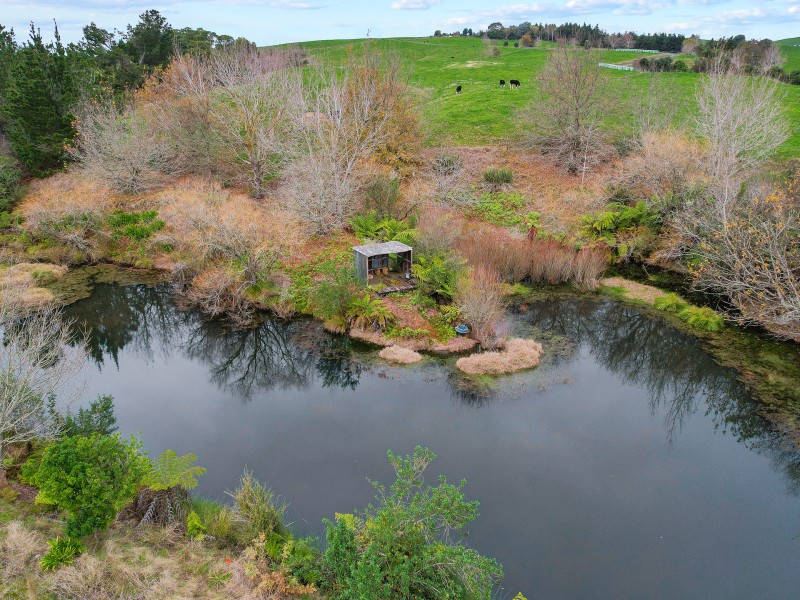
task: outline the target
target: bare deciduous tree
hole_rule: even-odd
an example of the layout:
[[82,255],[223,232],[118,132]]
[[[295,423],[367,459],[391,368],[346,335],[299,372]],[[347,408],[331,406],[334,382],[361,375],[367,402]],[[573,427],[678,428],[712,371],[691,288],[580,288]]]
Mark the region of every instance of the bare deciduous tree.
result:
[[254,197],[264,198],[267,183],[276,176],[289,157],[294,155],[297,145],[297,126],[302,109],[302,82],[295,54],[276,51],[266,51],[243,45],[234,46],[214,52],[208,57],[198,56],[182,56],[175,59],[173,67],[176,72],[174,83],[177,93],[191,99],[201,108],[205,106],[230,151],[229,155],[235,163],[236,180],[249,187]]
[[85,362],[86,354],[83,343],[75,339],[59,311],[51,308],[26,316],[15,299],[14,291],[7,288],[0,291],[0,325],[3,329],[3,343],[0,347],[0,461],[7,445],[55,436],[58,432],[59,420],[49,404],[57,397],[60,405],[68,405],[76,399],[79,389],[72,385]]
[[352,61],[341,74],[322,71],[306,88],[306,109],[302,130],[305,154],[292,168],[290,191],[293,206],[316,233],[325,233],[343,227],[354,209],[354,193],[357,186],[357,168],[360,162],[385,143],[389,135],[393,104],[393,97],[385,92],[391,88],[381,84],[380,78],[395,77],[397,73],[387,73],[376,60],[368,56],[360,62]]
[[543,98],[528,110],[533,145],[559,162],[569,173],[586,175],[601,160],[608,150],[600,128],[601,122],[611,109],[611,99],[607,78],[601,73],[596,52],[571,48],[562,43],[557,50],[552,52],[538,78]]
[[692,207],[682,222],[684,236],[689,242],[694,256],[701,259],[694,273],[698,287],[727,295],[738,310],[730,318],[744,322],[761,324],[779,336],[800,340],[800,189],[796,180],[772,189],[766,188],[757,193],[736,195],[725,204],[725,211],[719,209],[719,202],[713,197]]
[[168,144],[144,115],[132,106],[120,107],[109,101],[92,101],[83,105],[78,112],[76,145],[71,152],[88,174],[109,183],[119,191],[131,193],[143,192],[158,186],[165,173],[174,172],[173,156]]
[[782,104],[782,91],[779,83],[768,78],[742,75],[717,63],[710,73],[704,76],[696,93],[698,108],[694,121],[695,130],[708,143],[709,157],[708,169],[723,211],[725,202],[736,194],[742,182],[770,157],[789,136],[791,129]]

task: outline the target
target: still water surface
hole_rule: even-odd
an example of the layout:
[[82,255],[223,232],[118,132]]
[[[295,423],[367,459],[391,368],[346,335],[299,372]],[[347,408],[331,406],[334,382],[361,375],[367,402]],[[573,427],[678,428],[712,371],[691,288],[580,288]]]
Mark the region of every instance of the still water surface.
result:
[[153,457],[170,447],[180,454],[194,451],[207,470],[198,492],[218,499],[235,486],[245,465],[290,503],[289,517],[298,533],[321,535],[323,518],[365,506],[374,496],[367,477],[388,483],[391,473],[385,450],[408,453],[419,443],[437,452],[430,479],[440,472],[455,480],[468,478],[467,496],[480,501],[481,515],[470,529],[469,544],[503,563],[506,575],[499,598],[511,598],[520,590],[530,599],[790,599],[800,597],[800,457],[754,413],[751,400],[732,372],[717,366],[694,339],[622,305],[606,301],[566,299],[538,303],[512,316],[514,330],[543,340],[548,359],[534,372],[505,379],[499,389],[477,393],[453,374],[451,361],[433,361],[401,369],[378,363],[374,351],[325,333],[312,321],[268,322],[255,329],[234,332],[174,308],[167,290],[140,286],[99,285],[92,296],[67,309],[89,332],[94,365],[88,373],[90,395],[113,394],[121,433],[139,433]]

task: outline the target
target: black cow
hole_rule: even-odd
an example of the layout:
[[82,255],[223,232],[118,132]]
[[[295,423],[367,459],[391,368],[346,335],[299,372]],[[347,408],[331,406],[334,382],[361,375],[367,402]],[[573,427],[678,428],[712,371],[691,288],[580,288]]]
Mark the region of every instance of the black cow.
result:
[[511,88],[520,87],[520,85],[521,85],[519,80],[511,79],[509,82]]
[[456,92],[458,94],[460,94],[462,90],[462,86],[460,84],[458,87],[457,85]]
[[505,80],[501,79],[500,82],[500,87],[502,87],[504,88],[506,84]]
[[451,55],[451,59],[454,59],[456,57],[452,56]]

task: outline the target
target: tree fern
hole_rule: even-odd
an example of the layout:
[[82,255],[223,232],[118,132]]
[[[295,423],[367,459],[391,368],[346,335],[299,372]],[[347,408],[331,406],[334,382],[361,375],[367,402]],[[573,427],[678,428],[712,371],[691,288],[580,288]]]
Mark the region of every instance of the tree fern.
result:
[[155,463],[151,472],[146,479],[145,483],[154,491],[164,490],[174,487],[180,487],[186,490],[192,489],[198,485],[197,478],[203,475],[207,470],[203,467],[194,465],[197,459],[196,454],[190,453],[179,457],[173,450],[165,450]]

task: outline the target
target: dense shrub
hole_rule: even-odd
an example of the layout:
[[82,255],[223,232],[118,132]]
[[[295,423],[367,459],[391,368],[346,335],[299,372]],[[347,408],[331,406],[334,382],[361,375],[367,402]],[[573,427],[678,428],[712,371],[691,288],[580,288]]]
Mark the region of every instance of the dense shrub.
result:
[[498,563],[454,541],[452,534],[457,533],[477,517],[478,502],[465,500],[463,494],[464,480],[457,486],[448,483],[442,476],[436,486],[425,485],[423,474],[435,455],[429,450],[417,446],[412,456],[397,456],[388,452],[397,479],[388,489],[375,482],[377,503],[354,515],[338,515],[335,522],[328,521],[326,535],[328,543],[323,562],[327,577],[324,584],[328,597],[337,599],[366,598],[420,598],[424,599],[459,598],[490,598],[494,584],[502,577],[502,569]]
[[11,210],[16,202],[19,198],[21,191],[22,172],[16,162],[10,157],[0,155],[0,212],[7,212]]
[[417,261],[412,267],[412,272],[417,281],[419,288],[424,294],[437,297],[444,300],[449,300],[453,298],[460,275],[463,268],[462,263],[452,256],[447,254],[437,254],[431,256],[417,255]]
[[390,176],[383,174],[379,174],[374,180],[367,185],[364,191],[365,197],[365,208],[370,211],[374,211],[382,218],[389,218],[396,217],[397,203],[399,191],[399,178],[396,176]]
[[659,215],[650,210],[645,202],[641,201],[632,206],[621,203],[610,203],[603,211],[585,216],[583,234],[591,239],[601,241],[610,247],[617,261],[623,261],[632,258],[641,258],[646,255],[654,242],[661,223]]
[[385,329],[394,322],[394,316],[382,301],[377,299],[372,299],[368,293],[362,297],[358,297],[351,302],[348,314],[351,325],[359,328],[366,329],[371,327],[379,329]]
[[88,436],[95,434],[106,436],[111,435],[117,431],[116,418],[114,414],[113,396],[103,395],[90,403],[88,408],[80,408],[77,414],[67,413],[61,431],[62,436],[66,437],[75,436]]
[[343,328],[346,324],[351,305],[361,292],[353,267],[349,265],[333,268],[316,286],[312,292],[313,315],[323,318],[331,325]]
[[53,504],[68,512],[66,532],[68,536],[78,537],[90,534],[99,529],[105,529],[124,505],[132,500],[138,486],[150,468],[150,461],[140,453],[141,443],[134,438],[127,442],[122,441],[118,435],[106,436],[93,434],[89,437],[79,436],[66,438],[45,449],[40,463],[33,473],[28,472],[25,477],[40,489],[39,498],[47,504]]

